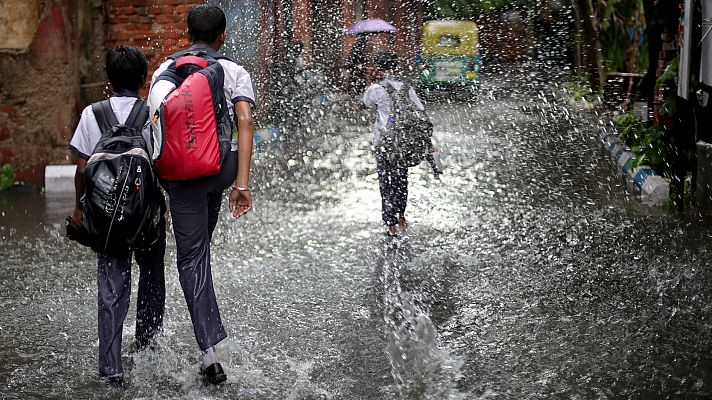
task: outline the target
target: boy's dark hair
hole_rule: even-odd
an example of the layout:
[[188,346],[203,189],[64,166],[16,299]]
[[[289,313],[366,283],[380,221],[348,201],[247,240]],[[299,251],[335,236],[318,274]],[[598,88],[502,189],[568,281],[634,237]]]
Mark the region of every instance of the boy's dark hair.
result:
[[384,51],[376,54],[374,61],[376,68],[384,72],[393,71],[397,68],[398,62],[396,54],[392,52],[388,51]]
[[105,65],[107,77],[115,92],[126,90],[136,92],[144,85],[147,75],[147,61],[144,55],[138,48],[131,46],[124,45],[115,47],[109,50],[106,55]]
[[220,34],[224,32],[226,28],[226,18],[224,13],[218,6],[200,5],[192,9],[189,13],[187,18],[188,34],[193,41],[199,41],[208,43],[212,43],[216,41]]

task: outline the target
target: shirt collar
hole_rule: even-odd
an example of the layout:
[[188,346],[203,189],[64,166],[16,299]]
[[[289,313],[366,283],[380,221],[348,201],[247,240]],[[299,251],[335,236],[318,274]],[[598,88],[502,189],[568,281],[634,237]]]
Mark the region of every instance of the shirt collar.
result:
[[213,52],[215,51],[213,48],[206,44],[202,43],[196,43],[192,45],[189,50],[192,51],[201,50],[205,50]]
[[115,93],[112,97],[131,97],[140,98],[139,94],[136,92],[123,89],[125,90],[121,90]]

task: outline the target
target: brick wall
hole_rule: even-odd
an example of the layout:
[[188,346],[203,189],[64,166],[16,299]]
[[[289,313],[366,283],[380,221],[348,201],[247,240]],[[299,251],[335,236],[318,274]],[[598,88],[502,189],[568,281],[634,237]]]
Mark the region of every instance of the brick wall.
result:
[[[116,45],[123,44],[133,45],[141,49],[147,56],[149,63],[149,75],[170,54],[188,45],[186,18],[189,11],[195,6],[205,2],[201,0],[112,0],[107,2],[107,34],[106,47],[109,48]],[[149,87],[147,83],[144,92]]]

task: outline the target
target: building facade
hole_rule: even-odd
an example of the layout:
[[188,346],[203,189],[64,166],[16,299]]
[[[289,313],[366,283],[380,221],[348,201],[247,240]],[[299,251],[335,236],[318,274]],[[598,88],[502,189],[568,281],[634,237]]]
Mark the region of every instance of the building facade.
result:
[[[201,0],[29,0],[4,0],[0,5],[0,104],[0,166],[8,162],[15,169],[19,182],[42,186],[46,164],[71,164],[67,148],[82,109],[87,105],[111,94],[103,69],[105,51],[114,45],[127,44],[139,47],[148,56],[150,72],[171,53],[188,45],[185,16],[192,7],[206,2]],[[252,75],[258,99],[258,111],[268,109],[271,89],[285,80],[280,68],[288,61],[295,43],[302,45],[301,57],[308,65],[317,66],[328,76],[331,85],[338,88],[344,59],[356,40],[345,35],[346,28],[361,18],[382,18],[399,28],[391,38],[376,38],[379,46],[392,49],[409,60],[417,53],[423,17],[422,0],[207,0],[208,4],[220,5],[227,14],[229,35],[224,51],[244,66]]]

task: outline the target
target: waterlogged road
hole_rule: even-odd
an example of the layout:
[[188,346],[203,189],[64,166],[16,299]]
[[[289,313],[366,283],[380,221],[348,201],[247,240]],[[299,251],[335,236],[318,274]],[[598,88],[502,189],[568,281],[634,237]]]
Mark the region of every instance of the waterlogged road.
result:
[[443,152],[446,174],[436,181],[424,165],[410,170],[410,231],[399,239],[388,241],[379,225],[380,207],[375,169],[369,154],[367,128],[331,122],[311,132],[305,145],[268,150],[256,162],[253,180],[255,211],[243,220],[222,219],[214,236],[213,271],[223,321],[230,335],[219,347],[229,378],[223,387],[206,389],[198,383],[199,358],[175,268],[175,246],[169,237],[165,330],[156,352],[132,352],[133,305],[124,332],[128,385],[121,392],[110,391],[96,381],[96,274],[93,253],[63,239],[62,219],[72,205],[72,198],[15,193],[0,195],[0,360],[0,398],[43,398],[436,399],[697,399],[712,397],[712,303],[709,242],[712,230],[695,217],[670,215],[644,207],[628,196],[599,147],[595,121],[555,99],[549,86],[535,84],[548,74],[493,73],[477,102],[431,104],[436,139]]

